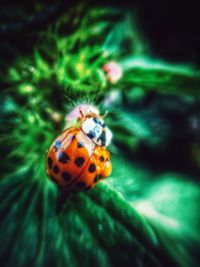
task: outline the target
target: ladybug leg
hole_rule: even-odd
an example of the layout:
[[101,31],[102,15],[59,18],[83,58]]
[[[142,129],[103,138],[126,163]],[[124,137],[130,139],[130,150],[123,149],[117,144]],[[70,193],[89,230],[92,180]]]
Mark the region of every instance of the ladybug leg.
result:
[[81,108],[82,107],[79,107],[79,111],[80,115],[78,118],[79,123],[82,124],[83,121],[85,120],[86,116]]
[[81,116],[81,119],[85,118],[85,116],[82,109],[81,108],[80,106],[79,108],[79,112]]

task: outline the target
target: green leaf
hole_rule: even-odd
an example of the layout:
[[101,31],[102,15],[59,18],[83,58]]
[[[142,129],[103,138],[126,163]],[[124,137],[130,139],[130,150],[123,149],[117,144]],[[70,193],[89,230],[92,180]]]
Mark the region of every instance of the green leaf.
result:
[[132,57],[134,58],[130,58],[126,59],[121,62],[124,70],[124,74],[123,78],[121,82],[124,89],[127,89],[127,87],[139,86],[147,90],[152,90],[164,93],[171,94],[183,94],[195,96],[199,96],[200,77],[200,73],[191,66],[178,65],[178,66],[171,65],[163,62],[158,62],[148,59]]
[[[0,199],[2,204],[0,208],[1,220],[0,224],[2,247],[0,253],[0,260],[7,266],[13,266],[14,261],[16,266],[49,266],[49,264],[59,266],[103,266],[128,266],[134,264],[134,266],[160,266],[154,254],[158,245],[156,237],[146,222],[130,205],[126,203],[122,197],[106,185],[99,185],[93,190],[87,193],[82,193],[69,196],[58,210],[56,206],[60,198],[56,187],[46,178],[40,176],[44,176],[43,167],[34,167],[30,166],[7,178],[1,181],[0,188]],[[6,256],[11,253],[11,257]]]
[[200,224],[199,208],[200,196],[200,187],[193,181],[194,177],[181,174],[177,172],[170,172],[164,171],[159,174],[146,164],[134,161],[122,154],[111,158],[114,166],[121,166],[121,168],[114,168],[110,178],[108,179],[108,183],[119,192],[121,192],[125,199],[130,203],[132,203],[132,207],[145,217],[151,229],[155,232],[161,248],[165,255],[169,255],[179,266],[198,266],[198,256],[200,244],[199,226]]

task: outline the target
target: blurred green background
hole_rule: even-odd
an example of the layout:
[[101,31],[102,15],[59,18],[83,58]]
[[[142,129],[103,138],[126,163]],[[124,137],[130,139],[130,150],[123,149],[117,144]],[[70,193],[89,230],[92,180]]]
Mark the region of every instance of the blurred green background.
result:
[[[110,1],[33,1],[27,2],[10,0],[1,2],[0,7],[0,139],[1,162],[0,183],[0,258],[1,266],[42,266],[101,266],[164,266],[168,267],[179,266],[188,267],[199,266],[200,254],[200,177],[200,69],[200,38],[197,5],[192,1],[186,4],[175,1],[138,1],[118,3]],[[108,111],[105,121],[113,133],[113,141],[110,148],[113,171],[111,176],[91,190],[70,196],[60,206],[61,196],[56,186],[47,178],[45,170],[45,160],[46,152],[55,138],[63,129],[66,123],[66,116],[73,107],[82,103],[87,103],[97,106],[102,114]]]

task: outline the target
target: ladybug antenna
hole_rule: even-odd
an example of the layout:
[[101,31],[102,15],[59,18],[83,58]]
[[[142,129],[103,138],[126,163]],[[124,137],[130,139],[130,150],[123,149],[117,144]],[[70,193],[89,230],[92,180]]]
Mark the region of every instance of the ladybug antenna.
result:
[[109,112],[108,111],[107,109],[104,114],[104,115],[101,116],[103,119],[107,116]]
[[79,111],[82,118],[86,117],[85,116],[82,109],[80,108],[82,107],[79,107]]

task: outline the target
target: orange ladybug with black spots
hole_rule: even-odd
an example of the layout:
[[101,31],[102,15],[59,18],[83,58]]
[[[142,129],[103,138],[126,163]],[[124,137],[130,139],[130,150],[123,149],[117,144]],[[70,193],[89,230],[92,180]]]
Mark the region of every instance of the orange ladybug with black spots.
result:
[[106,126],[103,119],[100,115],[90,112],[85,116],[80,109],[80,116],[77,120],[77,125],[66,129],[62,133],[53,143],[48,151],[46,159],[46,164],[47,174],[53,182],[54,181],[62,190],[70,192],[77,192],[90,189],[96,185],[101,180],[110,175],[112,168],[112,164],[110,160],[110,154],[106,148],[110,143],[112,137],[112,133]]

